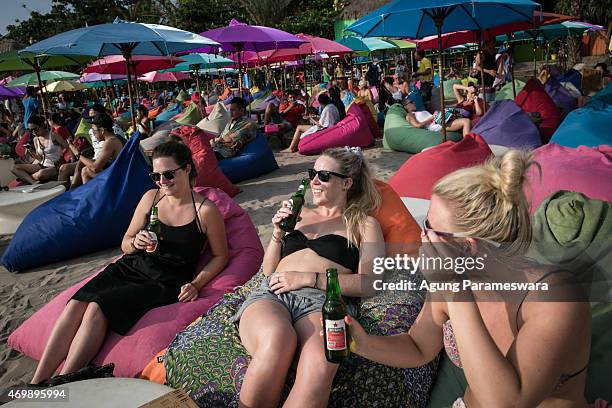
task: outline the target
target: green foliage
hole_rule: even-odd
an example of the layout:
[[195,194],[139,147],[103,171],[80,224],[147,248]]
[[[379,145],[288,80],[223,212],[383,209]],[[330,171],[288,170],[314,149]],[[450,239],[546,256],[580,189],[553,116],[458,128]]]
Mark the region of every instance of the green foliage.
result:
[[334,23],[337,18],[339,13],[334,6],[334,0],[293,0],[287,8],[287,16],[277,24],[277,28],[293,33],[304,33],[316,36],[334,39]]
[[177,0],[174,13],[169,22],[171,26],[197,33],[227,25],[232,18],[242,21],[245,21],[246,12],[240,3],[236,1],[220,0]]
[[555,2],[555,12],[556,12],[577,17],[582,21],[598,24],[606,26],[612,21],[612,0],[559,0]]

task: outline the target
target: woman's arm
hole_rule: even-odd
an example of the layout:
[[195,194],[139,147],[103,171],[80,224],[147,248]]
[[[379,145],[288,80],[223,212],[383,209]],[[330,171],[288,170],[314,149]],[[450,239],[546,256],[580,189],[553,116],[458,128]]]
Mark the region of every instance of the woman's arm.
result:
[[195,286],[198,291],[225,268],[229,259],[226,232],[223,217],[213,202],[207,200],[200,208],[198,215],[202,228],[206,231],[206,235],[210,246],[213,257],[191,282]]
[[[474,302],[448,302],[448,310],[464,371],[470,390],[470,397],[476,400],[478,406],[515,407],[533,407],[538,405],[549,396],[561,376],[568,356],[576,355],[582,336],[590,336],[589,304],[583,303],[539,301],[524,303],[523,308],[524,323],[505,357],[497,347],[484,323],[477,306]],[[588,353],[585,358],[585,365],[588,360]]]
[[438,303],[427,301],[421,310],[416,320],[407,333],[389,336],[379,336],[367,335],[363,329],[354,319],[350,318],[348,320],[352,338],[351,350],[369,360],[393,367],[406,368],[417,367],[426,364],[434,359],[443,347],[442,323],[443,317]]
[[475,115],[478,116],[482,116],[484,112],[480,103],[480,99],[477,95],[474,100]]
[[[264,255],[263,263],[262,263],[264,275],[268,276],[274,273],[281,258],[282,242],[285,232],[281,230],[279,225],[282,220],[291,214],[289,201],[286,200],[282,202],[281,207],[273,217],[272,219],[273,227],[272,236]],[[302,211],[309,211],[305,207]]]
[[457,84],[453,84],[453,91],[457,101],[457,103],[459,103],[463,102],[464,98],[461,94],[460,91],[461,90],[467,90],[467,87],[462,86],[464,85]]
[[144,229],[148,221],[147,219],[147,215],[152,205],[156,190],[153,189],[146,192],[141,199],[134,213],[129,226],[121,242],[121,249],[126,254],[130,254],[140,251],[134,245],[134,239],[139,232]]
[[111,159],[116,149],[118,148],[117,143],[120,145],[122,143],[116,138],[111,138],[111,140],[107,140],[103,145],[99,155],[96,160],[94,160],[81,156],[80,161],[90,170],[96,173],[98,173],[103,170],[106,165]]

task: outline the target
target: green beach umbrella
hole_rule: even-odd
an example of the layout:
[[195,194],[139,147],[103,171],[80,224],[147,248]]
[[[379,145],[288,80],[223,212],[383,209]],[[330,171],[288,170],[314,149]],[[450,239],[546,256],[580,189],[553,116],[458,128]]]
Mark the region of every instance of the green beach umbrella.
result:
[[16,50],[0,54],[0,72],[11,71],[32,71],[49,69],[61,67],[76,66],[84,65],[95,57],[79,56],[67,56],[45,55],[36,56],[30,53],[20,53]]
[[19,77],[13,80],[6,84],[7,87],[26,86],[32,85],[36,85],[41,81],[58,81],[65,80],[76,79],[80,78],[80,75],[69,72],[61,71],[40,71],[39,76],[37,72],[26,74]]

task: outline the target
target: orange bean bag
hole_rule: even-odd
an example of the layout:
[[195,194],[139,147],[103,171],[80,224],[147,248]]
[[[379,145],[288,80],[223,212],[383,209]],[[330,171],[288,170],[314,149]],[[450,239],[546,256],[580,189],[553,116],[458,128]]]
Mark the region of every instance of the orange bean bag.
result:
[[148,119],[151,120],[155,119],[164,109],[163,105],[161,105],[157,107],[150,110],[149,109],[148,115]]

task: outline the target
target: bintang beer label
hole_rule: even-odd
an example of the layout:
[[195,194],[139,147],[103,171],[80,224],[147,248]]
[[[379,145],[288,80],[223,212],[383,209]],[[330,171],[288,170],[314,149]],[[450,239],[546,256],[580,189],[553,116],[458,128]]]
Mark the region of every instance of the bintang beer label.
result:
[[322,311],[324,326],[324,342],[326,359],[330,362],[335,363],[341,363],[349,357],[350,351],[348,346],[349,342],[349,333],[344,320],[347,313],[345,305],[341,296],[337,270],[333,268],[326,269],[327,282],[326,299]]

